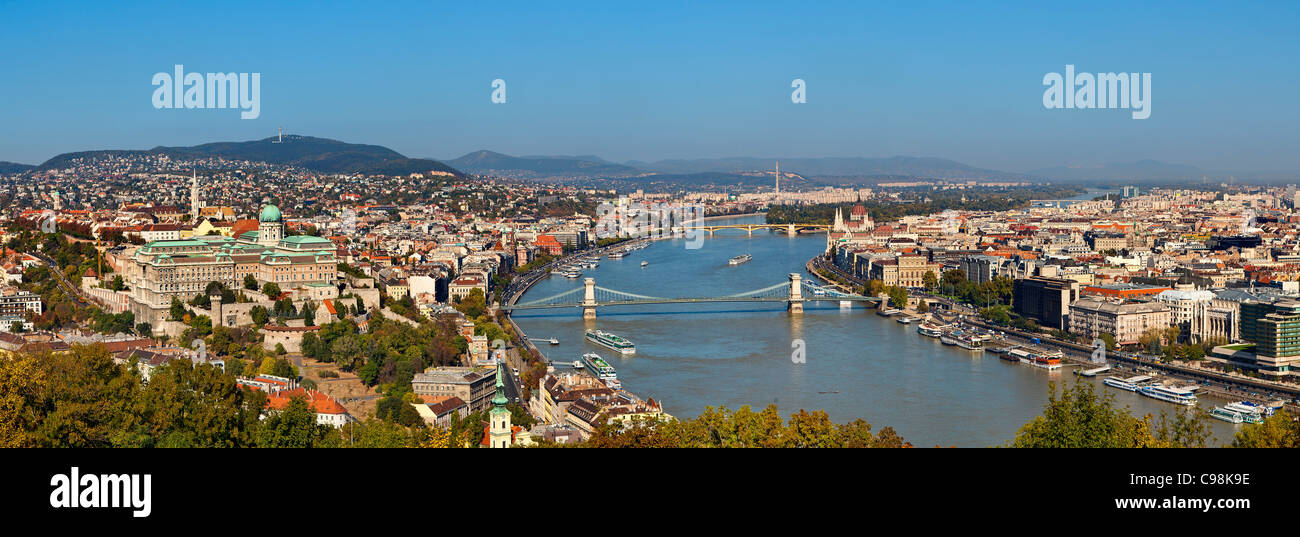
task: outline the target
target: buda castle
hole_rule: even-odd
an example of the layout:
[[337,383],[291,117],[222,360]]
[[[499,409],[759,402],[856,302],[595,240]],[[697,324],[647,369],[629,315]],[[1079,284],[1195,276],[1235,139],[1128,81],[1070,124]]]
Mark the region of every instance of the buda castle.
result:
[[311,286],[332,288],[337,283],[337,264],[334,245],[330,240],[313,236],[285,236],[285,227],[280,210],[275,205],[268,205],[260,211],[258,229],[233,237],[211,235],[182,240],[156,240],[143,245],[135,251],[124,268],[124,280],[130,288],[130,308],[138,322],[148,322],[155,326],[166,319],[173,297],[185,302],[204,292],[211,282],[218,282],[233,290],[243,289],[245,276],[252,275],[259,288],[267,283],[274,283],[284,291]]

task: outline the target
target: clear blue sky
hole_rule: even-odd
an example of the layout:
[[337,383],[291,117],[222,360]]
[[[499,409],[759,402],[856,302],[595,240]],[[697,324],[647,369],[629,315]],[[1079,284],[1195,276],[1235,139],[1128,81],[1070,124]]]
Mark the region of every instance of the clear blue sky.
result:
[[[1300,2],[1032,2],[1018,3],[950,2],[627,2],[441,2],[289,3],[223,1],[202,3],[0,2],[0,159],[34,164],[65,151],[180,145],[267,137],[282,124],[288,132],[385,145],[412,157],[450,158],[481,148],[513,154],[594,154],[613,160],[745,156],[935,156],[1013,172],[1055,165],[1155,159],[1219,170],[1300,170]],[[154,110],[151,77],[180,63],[189,71],[261,72],[261,118],[243,121],[231,110]],[[1049,110],[1042,108],[1043,74],[1063,71],[1068,62],[1081,72],[1152,72],[1152,117],[1134,121],[1127,110]],[[790,82],[797,77],[807,81],[807,104],[790,103]],[[491,80],[506,79],[508,103],[491,104]]]

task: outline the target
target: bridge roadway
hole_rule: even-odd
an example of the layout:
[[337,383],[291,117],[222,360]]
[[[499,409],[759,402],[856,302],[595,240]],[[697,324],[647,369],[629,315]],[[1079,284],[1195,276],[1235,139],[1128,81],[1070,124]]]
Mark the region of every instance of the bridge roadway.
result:
[[597,307],[646,304],[659,304],[747,302],[785,302],[790,313],[802,313],[804,302],[821,301],[878,303],[880,299],[842,292],[838,290],[808,282],[799,273],[789,273],[789,283],[780,283],[760,289],[730,295],[709,297],[653,297],[598,287],[593,278],[586,278],[583,286],[548,297],[522,303],[509,303],[501,305],[501,309],[507,311],[534,309],[582,308],[584,318],[594,319]]

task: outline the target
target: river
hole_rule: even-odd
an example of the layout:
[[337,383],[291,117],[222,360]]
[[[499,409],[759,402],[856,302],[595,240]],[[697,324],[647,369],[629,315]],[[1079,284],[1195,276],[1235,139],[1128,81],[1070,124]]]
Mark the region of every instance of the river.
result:
[[[601,307],[595,321],[583,321],[579,309],[521,310],[511,316],[526,333],[537,340],[555,337],[561,344],[538,346],[561,370],[585,352],[597,352],[616,368],[625,390],[661,401],[666,412],[681,417],[697,417],[706,406],[752,407],[756,410],[775,403],[786,416],[799,409],[824,409],[836,423],[862,418],[878,430],[887,424],[916,446],[993,446],[1006,444],[1021,426],[1041,413],[1048,399],[1048,381],[1075,382],[1069,369],[1053,372],[1003,361],[993,355],[963,350],[917,335],[915,325],[903,325],[858,306],[844,310],[834,303],[808,303],[802,315],[788,315],[783,303],[705,303]],[[601,287],[654,297],[719,296],[759,289],[787,281],[791,271],[805,275],[804,262],[825,250],[824,234],[789,236],[762,231],[725,230],[703,240],[699,249],[688,249],[686,239],[663,239],[622,259],[601,258],[599,267],[583,271]],[[1111,388],[1092,378],[1098,392],[1113,394],[1118,405],[1138,415],[1176,410],[1178,406]],[[610,331],[635,342],[638,353],[626,357],[584,341],[583,332],[590,327]],[[555,274],[536,284],[519,302],[526,302],[582,286],[582,279],[570,280]],[[1236,425],[1211,419],[1217,442],[1230,441]],[[796,363],[791,359],[794,340],[805,341],[805,362]],[[713,221],[709,224],[763,222],[759,215]],[[731,267],[729,257],[749,252],[754,260]],[[1225,402],[1201,399],[1206,409]]]

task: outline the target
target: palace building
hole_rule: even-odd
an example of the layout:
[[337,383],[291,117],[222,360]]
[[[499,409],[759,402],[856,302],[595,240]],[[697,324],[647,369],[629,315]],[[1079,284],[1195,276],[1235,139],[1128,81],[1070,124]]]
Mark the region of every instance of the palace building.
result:
[[204,292],[210,282],[218,282],[233,290],[242,289],[245,277],[252,274],[260,286],[273,282],[286,291],[305,285],[335,284],[337,280],[337,264],[334,244],[327,239],[313,236],[285,236],[285,227],[280,210],[272,204],[261,209],[257,230],[245,232],[235,238],[216,235],[194,237],[186,240],[160,240],[147,243],[135,251],[126,267],[124,277],[131,290],[130,308],[139,322],[148,322],[155,325],[166,318],[173,296],[185,302]]

